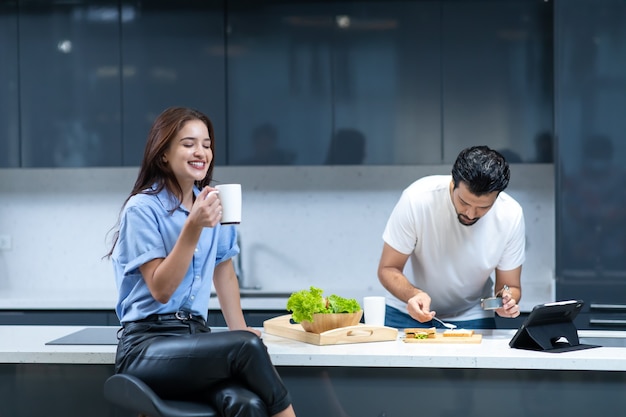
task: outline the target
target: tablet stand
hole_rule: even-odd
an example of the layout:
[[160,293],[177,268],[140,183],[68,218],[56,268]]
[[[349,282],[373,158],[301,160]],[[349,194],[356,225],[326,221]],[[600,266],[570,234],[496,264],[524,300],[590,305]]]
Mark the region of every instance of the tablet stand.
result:
[[576,326],[572,321],[562,321],[564,322],[541,323],[531,324],[522,329],[520,334],[512,348],[526,349],[553,352],[561,352],[591,348],[597,346],[580,344]]
[[508,344],[513,348],[526,349],[549,352],[560,352],[585,349],[599,346],[580,344],[577,329],[574,323],[574,319],[583,307],[584,302],[580,300],[567,300],[536,305]]
[[[525,343],[528,348],[535,350],[547,350],[568,346],[570,347],[579,345],[579,339],[574,322],[566,322],[539,324],[531,325],[526,327],[525,332],[527,336]],[[563,338],[567,341],[558,341]]]

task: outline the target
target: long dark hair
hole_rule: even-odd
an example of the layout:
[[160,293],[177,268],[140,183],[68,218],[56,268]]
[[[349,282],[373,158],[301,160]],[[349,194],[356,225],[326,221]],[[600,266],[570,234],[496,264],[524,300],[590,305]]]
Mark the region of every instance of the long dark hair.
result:
[[[172,212],[179,207],[183,199],[183,191],[169,165],[164,162],[162,158],[173,140],[187,122],[194,120],[201,120],[207,127],[210,139],[210,149],[215,156],[214,146],[215,140],[213,125],[210,119],[198,110],[184,107],[170,107],[162,112],[154,121],[148,135],[139,173],[131,192],[122,205],[121,214],[125,205],[132,196],[141,193],[153,195],[159,193],[165,188],[178,199],[178,205],[171,210]],[[215,157],[210,162],[206,176],[194,184],[200,189],[211,183]],[[111,249],[105,257],[109,258],[112,254],[119,237],[119,231],[120,217],[114,227],[113,243]]]

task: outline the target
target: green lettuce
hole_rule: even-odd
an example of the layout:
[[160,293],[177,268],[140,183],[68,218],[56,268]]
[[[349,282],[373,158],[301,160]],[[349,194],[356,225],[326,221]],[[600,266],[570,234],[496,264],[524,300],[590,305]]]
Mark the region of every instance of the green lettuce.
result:
[[333,294],[326,298],[322,296],[324,291],[311,285],[310,290],[303,290],[292,293],[288,299],[286,309],[292,313],[292,318],[294,322],[299,323],[303,321],[313,322],[313,314],[320,313],[352,313],[360,311],[361,307],[355,299],[349,299]]
[[352,313],[360,311],[361,307],[358,302],[354,299],[349,299],[338,296],[333,294],[328,297],[327,301],[330,309],[332,313]]

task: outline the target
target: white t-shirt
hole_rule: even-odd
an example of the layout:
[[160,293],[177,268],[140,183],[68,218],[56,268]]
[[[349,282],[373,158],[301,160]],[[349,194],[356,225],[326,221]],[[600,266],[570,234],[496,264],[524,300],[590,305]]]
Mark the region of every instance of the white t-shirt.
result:
[[[495,269],[512,270],[522,265],[525,259],[525,226],[522,208],[514,199],[504,192],[500,193],[491,209],[474,225],[468,226],[459,223],[450,193],[451,175],[439,175],[420,178],[404,190],[389,219],[383,234],[383,241],[402,254],[410,254],[404,273],[411,283],[431,296],[431,308],[441,319],[469,320],[493,316],[492,312],[482,310],[479,299],[493,295],[493,280],[491,276]],[[389,293],[387,304],[407,313],[406,304]]]

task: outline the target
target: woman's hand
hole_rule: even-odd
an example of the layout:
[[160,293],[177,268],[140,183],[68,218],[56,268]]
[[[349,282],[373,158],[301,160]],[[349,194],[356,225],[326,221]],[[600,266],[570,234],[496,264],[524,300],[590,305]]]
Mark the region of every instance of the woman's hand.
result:
[[246,330],[254,334],[258,337],[261,338],[261,331],[252,327],[247,326],[244,330]]
[[222,215],[222,206],[218,195],[219,191],[211,187],[207,186],[199,193],[190,211],[189,217],[189,221],[203,227],[215,227],[220,222]]

